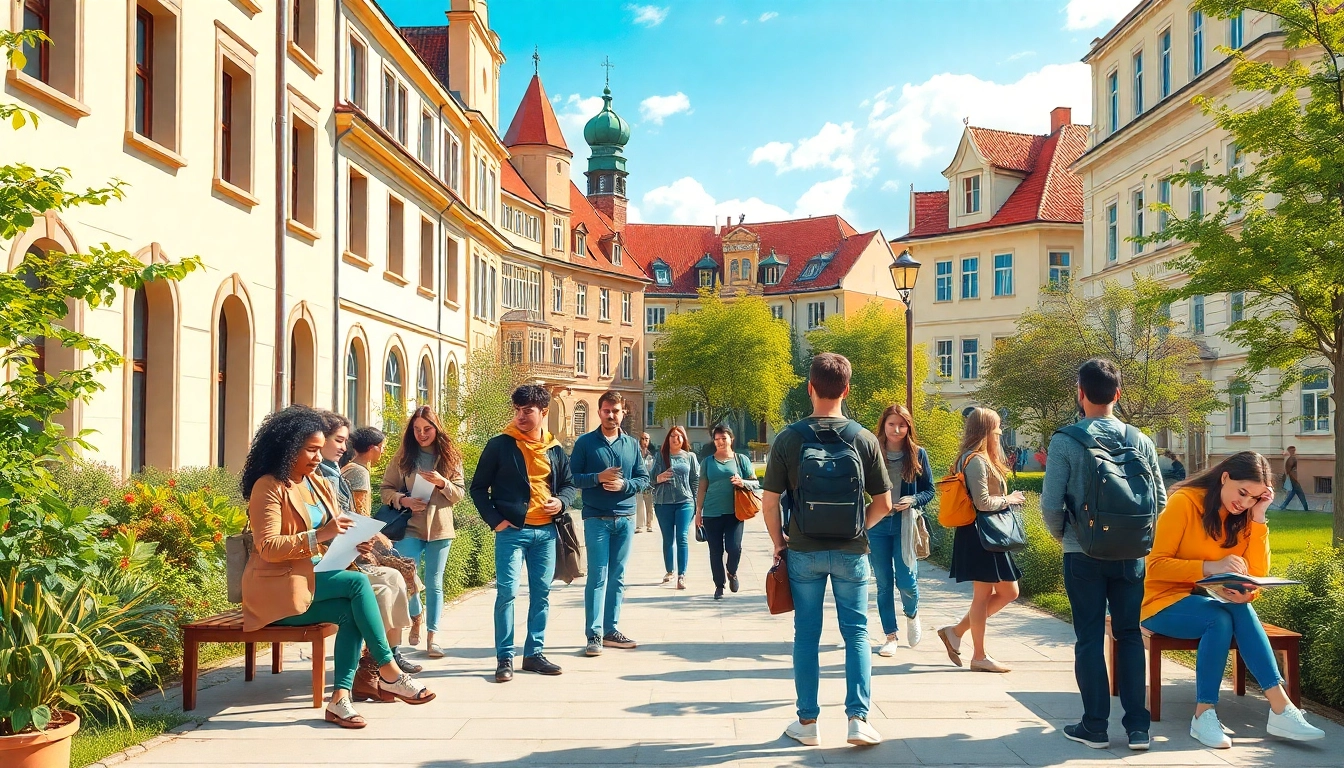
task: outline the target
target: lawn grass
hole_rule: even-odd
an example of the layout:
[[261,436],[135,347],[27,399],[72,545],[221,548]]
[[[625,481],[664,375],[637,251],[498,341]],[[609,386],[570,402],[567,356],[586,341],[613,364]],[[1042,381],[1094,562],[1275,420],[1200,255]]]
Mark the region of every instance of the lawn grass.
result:
[[123,724],[96,723],[85,719],[72,741],[71,768],[82,768],[107,756],[155,737],[192,719],[181,714],[175,713],[145,715],[133,712],[134,731]]
[[1267,514],[1270,536],[1273,570],[1278,570],[1290,560],[1305,553],[1308,546],[1319,549],[1329,546],[1332,534],[1332,516],[1321,512],[1281,511],[1272,510]]

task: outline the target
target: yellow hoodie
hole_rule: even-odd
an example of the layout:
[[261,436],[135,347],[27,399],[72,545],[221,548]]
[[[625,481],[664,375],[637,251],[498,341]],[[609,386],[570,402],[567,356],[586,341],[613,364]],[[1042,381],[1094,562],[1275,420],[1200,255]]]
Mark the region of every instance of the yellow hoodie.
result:
[[533,440],[510,423],[504,430],[504,434],[514,437],[522,454],[530,485],[530,498],[525,521],[526,525],[544,525],[552,522],[553,516],[544,509],[545,502],[552,496],[550,485],[551,467],[547,451],[558,444],[554,437],[543,429],[540,440]]

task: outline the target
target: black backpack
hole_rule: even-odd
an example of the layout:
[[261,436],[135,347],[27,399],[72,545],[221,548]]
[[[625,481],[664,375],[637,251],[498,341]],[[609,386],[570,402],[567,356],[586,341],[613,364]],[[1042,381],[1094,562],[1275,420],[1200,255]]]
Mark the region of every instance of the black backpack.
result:
[[1146,557],[1152,549],[1157,513],[1156,474],[1140,450],[1140,432],[1127,424],[1123,441],[1113,446],[1104,445],[1085,429],[1074,424],[1056,431],[1080,443],[1085,448],[1084,491],[1080,509],[1069,510],[1078,542],[1085,555],[1102,560],[1125,560]]
[[831,427],[817,427],[800,421],[787,427],[802,437],[797,474],[798,486],[790,491],[790,517],[802,534],[813,539],[852,540],[861,538],[865,533],[864,475],[862,459],[853,442],[863,427],[852,420],[838,430]]

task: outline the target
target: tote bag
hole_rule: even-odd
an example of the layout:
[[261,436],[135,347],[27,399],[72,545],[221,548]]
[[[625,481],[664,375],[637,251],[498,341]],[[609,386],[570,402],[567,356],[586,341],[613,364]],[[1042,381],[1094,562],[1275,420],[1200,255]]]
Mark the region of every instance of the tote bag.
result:
[[[734,505],[736,518],[741,521],[747,521],[755,517],[761,510],[761,498],[752,490],[740,487],[734,487]],[[744,480],[748,479],[745,473],[743,458],[741,454],[737,454],[737,461],[739,472],[744,472],[742,476]],[[745,467],[749,468],[749,462]]]
[[225,538],[227,595],[228,601],[239,605],[242,601],[242,581],[245,568],[253,550],[253,535],[248,525],[241,533]]
[[775,557],[774,562],[767,574],[765,587],[767,603],[770,614],[775,615],[794,611],[794,604],[791,592],[786,562],[786,552],[782,552]]

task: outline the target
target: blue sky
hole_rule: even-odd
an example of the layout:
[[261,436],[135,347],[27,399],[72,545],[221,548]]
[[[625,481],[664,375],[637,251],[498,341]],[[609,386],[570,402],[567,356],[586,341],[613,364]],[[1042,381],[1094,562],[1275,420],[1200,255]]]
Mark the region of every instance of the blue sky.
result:
[[[604,57],[610,56],[614,107],[634,128],[627,150],[633,216],[642,221],[710,224],[716,216],[746,214],[750,221],[841,212],[859,230],[879,228],[890,238],[907,230],[908,189],[939,189],[966,116],[978,126],[1045,133],[1051,107],[1072,106],[1075,123],[1090,121],[1089,69],[1079,62],[1090,44],[1134,4],[1131,0],[783,0],[617,2],[604,0],[493,0],[490,19],[507,57],[501,80],[500,133],[504,131],[533,72],[532,48],[540,48],[542,79],[567,135],[579,176],[588,158],[581,125],[600,108]],[[392,19],[400,25],[443,24],[447,0],[380,0]]]

